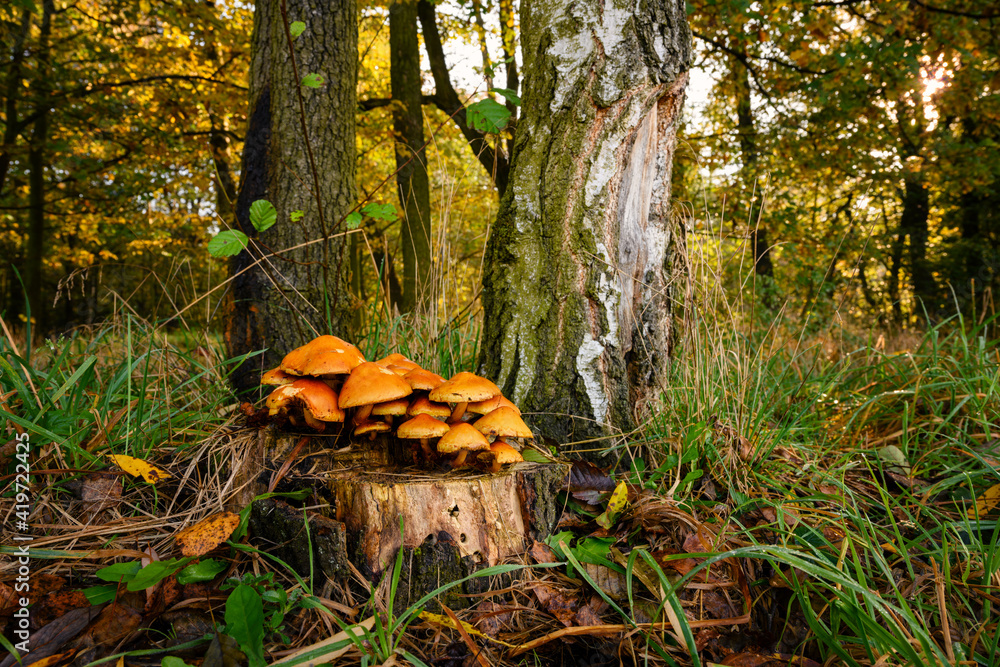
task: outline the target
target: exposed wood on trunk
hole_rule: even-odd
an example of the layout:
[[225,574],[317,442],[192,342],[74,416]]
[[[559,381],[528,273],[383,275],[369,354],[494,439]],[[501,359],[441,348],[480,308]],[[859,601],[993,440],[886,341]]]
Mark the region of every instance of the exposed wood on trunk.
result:
[[[524,64],[523,105],[515,140],[514,170],[488,244],[484,275],[484,338],[479,366],[527,415],[535,430],[566,443],[631,431],[665,384],[672,343],[674,300],[681,289],[673,274],[682,232],[672,221],[669,198],[672,155],[690,59],[690,39],[683,2],[671,0],[610,6],[593,1],[568,5],[554,0],[528,0],[521,5]],[[580,449],[599,450],[611,442],[590,442]]]

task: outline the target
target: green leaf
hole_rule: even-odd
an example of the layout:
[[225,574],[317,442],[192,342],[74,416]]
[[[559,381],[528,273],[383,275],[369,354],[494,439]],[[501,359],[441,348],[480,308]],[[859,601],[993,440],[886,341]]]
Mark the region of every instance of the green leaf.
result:
[[526,462],[547,463],[551,460],[536,449],[527,446],[522,452],[522,456]]
[[117,585],[99,585],[101,586],[88,587],[82,591],[87,598],[91,605],[95,606],[109,602],[115,599],[117,592]]
[[616,542],[616,538],[610,537],[606,538],[592,537],[587,537],[580,540],[572,550],[575,557],[581,562],[597,565],[602,565],[618,572],[624,573],[624,569],[614,563],[608,558],[612,545]]
[[521,106],[521,100],[519,96],[512,90],[503,88],[497,88],[492,91],[504,97],[507,101],[517,106]]
[[291,221],[296,222],[300,220],[304,217],[304,211],[300,210],[295,211],[291,212],[290,217]]
[[293,21],[289,27],[290,33],[293,38],[297,38],[299,36],[304,32],[306,28],[306,24],[301,21]]
[[545,541],[546,544],[552,548],[556,555],[558,557],[562,560],[567,560],[567,557],[560,546],[560,541],[567,545],[571,544],[575,536],[571,531],[563,531],[549,536]]
[[142,566],[140,561],[117,563],[101,569],[96,572],[96,576],[101,580],[116,583],[122,581],[131,581],[140,570]]
[[161,661],[161,667],[193,667],[182,659],[178,657],[174,656],[164,656]]
[[142,568],[127,585],[128,591],[138,591],[148,589],[168,577],[191,561],[191,557],[181,559],[172,559],[165,561],[155,561]]
[[306,87],[315,88],[321,87],[325,82],[323,76],[315,73],[310,73],[305,75],[302,80],[302,85]]
[[211,239],[208,244],[208,252],[214,257],[230,257],[238,254],[248,245],[248,238],[243,232],[236,230],[226,230],[221,232]]
[[361,213],[357,211],[354,211],[347,215],[345,221],[348,230],[352,230],[357,229],[361,224],[363,217]]
[[265,200],[255,200],[250,207],[250,219],[251,223],[258,232],[262,232],[270,228],[276,223],[277,217],[277,211],[271,203]]
[[224,562],[214,559],[208,559],[190,565],[180,571],[177,577],[178,583],[184,585],[192,583],[211,580],[223,572],[227,566]]
[[263,605],[260,596],[252,587],[245,584],[239,584],[233,591],[227,600],[225,613],[226,633],[237,641],[248,659],[250,667],[262,667],[266,664],[263,655],[264,624]]
[[375,203],[369,203],[362,208],[361,212],[372,219],[387,222],[391,222],[396,220],[398,216],[397,211],[394,205],[390,203],[383,204]]
[[474,128],[484,133],[498,133],[505,128],[511,116],[511,112],[504,106],[493,100],[488,98],[472,104],[467,107],[467,123]]

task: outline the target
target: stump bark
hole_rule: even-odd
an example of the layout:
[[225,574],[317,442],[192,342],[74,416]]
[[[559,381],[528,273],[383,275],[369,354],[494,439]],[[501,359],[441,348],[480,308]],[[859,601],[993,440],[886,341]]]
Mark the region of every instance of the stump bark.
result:
[[[471,470],[426,470],[403,464],[409,449],[390,438],[351,444],[347,449],[333,436],[315,436],[306,447],[311,479],[321,478],[329,490],[332,503],[325,515],[310,514],[310,536],[323,536],[311,541],[313,570],[336,579],[347,575],[347,561],[373,583],[392,571],[399,549],[403,549],[400,583],[394,605],[400,611],[437,588],[523,554],[533,540],[543,540],[554,530],[560,513],[556,497],[568,474],[567,463],[517,463],[491,475]],[[307,576],[310,560],[301,511],[279,501],[263,500],[255,503],[251,528],[255,536],[273,543],[280,557]],[[280,433],[268,427],[258,435],[258,450],[264,454],[265,468],[278,469],[301,436]],[[485,579],[473,579],[445,593],[440,600],[451,607],[465,606],[469,600],[460,595],[485,591],[491,586]],[[336,443],[340,449],[325,449]]]

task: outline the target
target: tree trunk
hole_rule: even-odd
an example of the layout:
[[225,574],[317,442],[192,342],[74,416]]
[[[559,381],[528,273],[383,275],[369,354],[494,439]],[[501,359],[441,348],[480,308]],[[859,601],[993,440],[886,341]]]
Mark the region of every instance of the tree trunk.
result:
[[672,0],[606,5],[595,0],[572,4],[554,0],[526,0],[521,7],[524,70],[523,112],[516,135],[511,180],[487,246],[484,274],[484,336],[480,360],[481,372],[495,380],[542,434],[566,442],[631,431],[664,385],[673,337],[674,275],[681,231],[671,222],[669,198],[672,155],[690,58],[690,37],[683,2]]
[[29,211],[28,242],[25,265],[25,277],[27,301],[32,317],[36,319],[37,330],[44,333],[46,329],[46,314],[48,310],[43,302],[43,259],[45,243],[45,174],[46,160],[45,151],[48,140],[49,122],[49,101],[47,80],[49,67],[49,39],[51,31],[51,20],[54,9],[53,0],[43,0],[38,51],[38,74],[36,82],[36,117],[28,153],[29,181]]
[[237,191],[230,167],[229,137],[226,132],[225,121],[214,114],[210,114],[211,129],[209,138],[214,168],[214,178],[216,194],[216,212],[218,217],[227,224],[233,224],[233,205],[236,201]]
[[[737,122],[742,165],[741,172],[744,192],[749,204],[747,208],[747,217],[754,259],[754,269],[758,276],[775,277],[766,228],[762,226],[763,196],[760,191],[759,149],[757,143],[757,133],[752,110],[749,74],[746,65],[736,57],[730,57],[730,68],[733,79],[736,100]],[[740,47],[743,57],[747,57],[745,45]]]
[[404,212],[400,239],[403,268],[402,301],[398,304],[401,312],[412,312],[430,297],[431,237],[429,184],[424,146],[419,45],[417,35],[417,0],[398,0],[389,7],[390,73],[398,194]]
[[[237,225],[258,243],[235,257],[231,264],[233,302],[227,321],[226,338],[231,356],[266,350],[265,354],[243,363],[232,375],[234,387],[241,392],[257,387],[261,370],[275,366],[283,354],[323,332],[349,337],[350,318],[349,267],[344,237],[331,236],[344,230],[340,222],[356,201],[354,179],[357,35],[356,5],[353,0],[287,0],[287,17],[282,15],[286,0],[265,0],[256,5],[251,59],[249,120],[242,161],[240,189],[235,210]],[[260,198],[270,201],[278,211],[278,223],[261,234],[256,233],[249,220],[250,205]],[[307,23],[306,31],[294,41],[294,62],[289,44],[287,25],[296,19]],[[306,74],[318,74],[325,80],[318,90],[300,85]],[[305,212],[301,220],[291,221],[293,211]],[[277,253],[261,259],[261,253]]]
[[21,81],[24,57],[24,45],[29,31],[31,19],[31,10],[25,9],[22,13],[19,28],[12,36],[12,42],[10,46],[11,59],[8,66],[4,105],[5,115],[5,124],[2,149],[0,149],[0,195],[2,195],[10,163],[10,154],[13,148],[19,132],[17,105],[22,87]]
[[[926,185],[918,175],[907,172],[904,176],[904,189],[903,209],[900,219],[900,231],[909,237],[909,253],[912,289],[914,297],[922,303],[929,314],[933,315],[937,308],[937,287],[930,264],[926,256],[928,237],[929,195]],[[919,305],[916,312],[920,312]]]

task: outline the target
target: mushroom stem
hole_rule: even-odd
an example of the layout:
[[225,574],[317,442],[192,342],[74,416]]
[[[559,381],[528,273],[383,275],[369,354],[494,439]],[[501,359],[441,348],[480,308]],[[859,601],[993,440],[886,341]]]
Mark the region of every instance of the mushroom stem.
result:
[[428,438],[421,438],[419,443],[427,461],[433,461],[435,458],[435,451],[430,445]]
[[455,457],[451,462],[451,466],[454,468],[458,468],[463,466],[467,458],[468,450],[462,449],[458,453]]
[[308,408],[304,407],[303,410],[303,417],[308,425],[315,430],[321,432],[325,430],[325,423],[317,419]]
[[461,402],[456,404],[451,416],[448,418],[447,423],[451,424],[458,423],[462,418],[467,408],[468,402]]
[[360,406],[355,414],[354,419],[355,424],[360,424],[367,420],[374,406],[374,404]]
[[494,455],[492,463],[488,471],[493,474],[500,472],[502,467],[499,460],[499,457],[495,456]]

